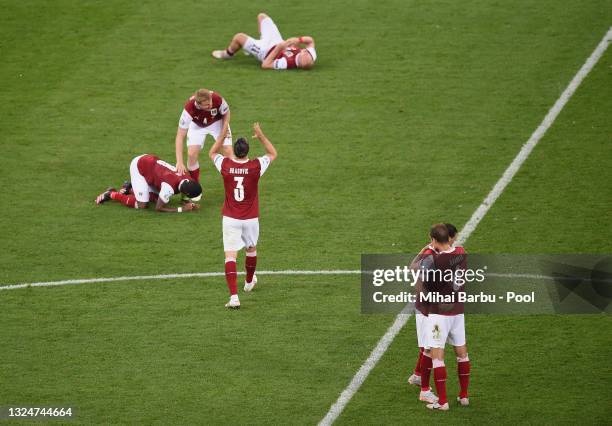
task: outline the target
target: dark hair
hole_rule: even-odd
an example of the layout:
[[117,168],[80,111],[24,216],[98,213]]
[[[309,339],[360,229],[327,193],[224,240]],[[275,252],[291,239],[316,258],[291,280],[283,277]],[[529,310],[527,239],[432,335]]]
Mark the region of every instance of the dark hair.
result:
[[432,226],[430,230],[430,237],[434,239],[437,243],[449,243],[449,232],[445,224],[440,223]]
[[242,137],[236,140],[233,148],[235,156],[238,158],[243,158],[247,156],[249,151],[249,145],[246,139]]
[[452,224],[450,223],[446,223],[443,225],[445,225],[448,231],[448,234],[450,238],[455,238],[456,235],[458,231],[456,227]]
[[191,179],[187,179],[182,181],[179,187],[180,192],[184,194],[190,198],[194,198],[198,196],[202,193],[202,189],[200,184],[196,181]]

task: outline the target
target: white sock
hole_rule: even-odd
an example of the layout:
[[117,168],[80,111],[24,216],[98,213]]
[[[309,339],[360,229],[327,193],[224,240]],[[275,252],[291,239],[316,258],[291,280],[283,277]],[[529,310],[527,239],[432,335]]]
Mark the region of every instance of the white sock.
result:
[[236,295],[231,295],[230,297],[230,301],[233,302],[238,302],[239,300],[237,293]]

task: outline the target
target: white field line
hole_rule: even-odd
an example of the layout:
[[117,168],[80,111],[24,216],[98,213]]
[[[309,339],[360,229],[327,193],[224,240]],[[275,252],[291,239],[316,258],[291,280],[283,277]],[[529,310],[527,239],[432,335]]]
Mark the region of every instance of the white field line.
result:
[[539,141],[550,127],[576,90],[604,53],[612,40],[612,28],[610,28],[596,48],[577,73],[549,111],[543,120],[520,150],[518,154],[487,196],[473,214],[456,239],[458,244],[463,244],[468,238],[478,225],[482,219],[513,178]]
[[[612,39],[612,28],[610,28],[599,44],[574,77],[561,95],[546,115],[540,125],[536,129],[490,192],[473,214],[456,239],[458,244],[464,244],[494,203],[511,181],[531,152],[553,123],[563,108],[584,79],[592,69],[606,50]],[[348,385],[320,422],[319,426],[331,425],[339,416],[387,349],[409,319],[410,314],[398,314],[390,328],[386,332]]]
[[[56,281],[25,283],[5,285],[0,286],[0,290],[12,290],[30,287],[46,287],[98,283],[102,283],[126,281],[142,281],[172,279],[218,277],[225,276],[225,272],[204,272],[202,273],[166,274],[162,275],[134,276],[127,276],[103,278],[77,279]],[[277,271],[257,271],[257,275],[342,275],[359,274],[362,272],[358,270],[305,270],[301,271],[295,270],[281,270]],[[238,272],[239,276],[245,272]]]
[[[172,279],[195,278],[220,277],[226,274],[223,272],[204,272],[200,273],[165,274],[159,275],[137,276],[127,276],[100,278],[80,279],[12,284],[1,285],[0,290],[13,290],[31,287],[49,287],[71,285],[103,283],[129,281],[147,281]],[[257,275],[357,275],[363,272],[360,270],[280,270],[276,271],[257,271]],[[486,277],[496,277],[518,279],[545,280],[558,280],[564,278],[533,274],[497,273],[487,273]],[[244,272],[238,272],[238,275],[244,275]],[[565,279],[574,279],[572,276]]]

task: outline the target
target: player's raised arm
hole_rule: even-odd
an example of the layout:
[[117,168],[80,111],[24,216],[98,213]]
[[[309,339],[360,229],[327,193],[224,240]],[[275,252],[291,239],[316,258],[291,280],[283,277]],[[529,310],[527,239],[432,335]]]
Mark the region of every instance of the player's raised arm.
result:
[[253,126],[253,128],[255,133],[253,137],[260,140],[260,141],[264,147],[266,154],[270,159],[271,162],[277,158],[277,151],[273,145],[265,135],[261,129],[260,125],[257,121]]
[[[227,136],[230,120],[230,115],[231,113],[229,109],[228,109],[226,113],[223,115],[223,125],[222,130],[219,136],[219,140],[220,139],[223,144],[223,142]],[[229,157],[233,156],[232,155],[232,145],[223,145],[223,152],[224,156]]]
[[221,148],[224,138],[218,138],[211,147],[209,151],[209,156],[210,158],[214,163],[216,155],[219,154],[219,149]]

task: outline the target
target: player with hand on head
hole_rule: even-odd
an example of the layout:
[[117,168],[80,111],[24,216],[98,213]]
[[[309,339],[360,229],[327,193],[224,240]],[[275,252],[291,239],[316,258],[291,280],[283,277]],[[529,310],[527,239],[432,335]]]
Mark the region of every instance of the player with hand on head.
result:
[[265,155],[252,160],[248,158],[249,145],[246,139],[240,137],[235,143],[233,149],[235,158],[227,157],[218,153],[221,146],[221,141],[217,141],[210,149],[209,155],[215,166],[222,176],[225,190],[225,199],[222,210],[222,217],[223,241],[225,256],[225,276],[230,295],[230,301],[224,307],[235,309],[240,307],[240,303],[237,289],[237,268],[236,264],[237,254],[243,248],[247,249],[245,262],[246,276],[244,291],[249,292],[253,289],[257,281],[255,274],[257,259],[256,249],[259,233],[259,219],[258,184],[260,178],[277,156],[276,149],[261,130],[259,123],[254,123],[253,128],[255,133],[253,137],[259,140],[266,151]]
[[260,39],[255,39],[244,33],[236,33],[226,50],[216,50],[212,52],[212,56],[218,59],[228,59],[232,57],[242,48],[245,52],[260,60],[262,69],[274,69],[279,70],[300,68],[305,69],[310,69],[314,66],[317,56],[314,40],[311,36],[292,37],[284,40],[272,18],[263,13],[259,13],[258,19],[260,34]]
[[[119,191],[109,188],[95,199],[97,204],[102,204],[107,201],[114,200],[130,208],[144,209],[148,207],[149,201],[156,201],[156,211],[163,212],[173,212],[180,213],[186,211],[196,210],[200,207],[192,201],[201,199],[202,190],[200,184],[188,175],[180,175],[175,167],[153,155],[145,154],[134,158],[130,165],[130,181],[126,182]],[[191,200],[180,207],[176,208],[166,207],[172,196],[180,193]]]
[[[175,141],[176,157],[176,169],[182,176],[188,170],[193,178],[198,182],[200,173],[199,160],[199,154],[203,147],[207,135],[211,135],[217,141],[222,142],[225,155],[231,156],[232,138],[230,126],[230,112],[228,104],[222,96],[215,92],[205,89],[199,89],[186,102],[180,117]],[[186,168],[183,159],[183,145],[186,137],[187,141],[188,161]]]

